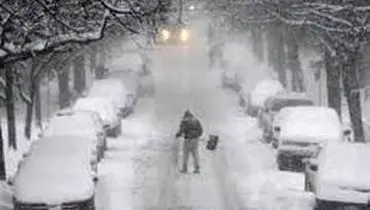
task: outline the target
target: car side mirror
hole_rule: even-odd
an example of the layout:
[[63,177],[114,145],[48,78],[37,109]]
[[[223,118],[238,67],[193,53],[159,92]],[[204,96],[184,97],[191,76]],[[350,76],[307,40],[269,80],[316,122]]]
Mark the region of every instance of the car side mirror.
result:
[[318,166],[316,165],[312,165],[310,164],[309,168],[310,166],[310,170],[315,171],[315,172],[318,170]]
[[97,131],[97,136],[100,137],[104,137],[105,135],[105,133],[100,131],[98,133]]
[[107,124],[103,126],[104,131],[105,130],[109,129],[109,125]]
[[345,129],[343,132],[344,135],[347,136],[351,135],[352,131],[349,129]]
[[318,163],[317,159],[307,159],[306,162],[308,165],[310,170],[313,171],[317,171],[318,169]]
[[280,132],[281,130],[282,129],[278,126],[275,126],[274,129],[275,132]]

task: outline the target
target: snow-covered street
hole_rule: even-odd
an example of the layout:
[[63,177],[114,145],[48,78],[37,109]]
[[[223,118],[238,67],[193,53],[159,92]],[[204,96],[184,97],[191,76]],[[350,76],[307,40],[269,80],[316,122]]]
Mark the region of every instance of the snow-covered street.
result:
[[99,0],[66,0],[0,1],[0,28],[1,32],[0,53],[0,210],[246,210],[370,210],[370,133],[370,56],[370,1],[316,1],[170,0]]
[[[199,210],[248,209],[312,209],[310,196],[303,193],[303,174],[278,173],[273,150],[259,141],[261,134],[255,123],[254,119],[244,116],[243,112],[238,108],[236,95],[231,91],[220,88],[220,72],[216,69],[208,70],[207,50],[201,40],[197,40],[191,46],[183,47],[171,47],[153,50],[151,54],[154,61],[154,72],[157,94],[152,98],[141,99],[134,114],[122,122],[123,135],[116,139],[109,139],[109,148],[105,159],[100,166],[100,172],[97,190],[97,210],[108,210],[133,209],[141,210],[158,209],[195,209]],[[201,145],[201,174],[182,174],[178,172],[181,159],[180,149],[181,141],[174,138],[181,116],[186,109],[192,110],[201,120],[205,129],[204,139],[210,134],[216,134],[220,136],[221,142],[219,147],[214,153],[205,149],[205,140]],[[252,81],[259,78],[251,78],[254,72],[250,72],[248,80]],[[252,62],[253,58],[248,58],[243,62]]]

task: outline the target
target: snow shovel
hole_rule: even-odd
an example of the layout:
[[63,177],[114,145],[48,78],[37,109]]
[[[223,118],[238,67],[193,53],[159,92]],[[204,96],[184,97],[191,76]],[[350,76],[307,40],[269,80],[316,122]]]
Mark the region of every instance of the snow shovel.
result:
[[219,136],[215,135],[209,135],[209,137],[206,147],[206,149],[213,151],[215,150],[218,144],[219,140]]

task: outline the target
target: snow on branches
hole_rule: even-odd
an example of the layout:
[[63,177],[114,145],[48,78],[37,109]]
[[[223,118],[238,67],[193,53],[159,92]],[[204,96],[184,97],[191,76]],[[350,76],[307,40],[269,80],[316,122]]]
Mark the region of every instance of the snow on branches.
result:
[[0,0],[0,60],[6,63],[11,63],[33,57],[39,54],[51,53],[54,49],[62,47],[70,43],[86,43],[104,38],[106,30],[113,26],[120,25],[133,32],[138,29],[143,20],[151,17],[160,10],[160,0],[151,1],[147,0],[143,1],[137,0],[65,0],[61,1],[57,0],[22,0],[16,1]]

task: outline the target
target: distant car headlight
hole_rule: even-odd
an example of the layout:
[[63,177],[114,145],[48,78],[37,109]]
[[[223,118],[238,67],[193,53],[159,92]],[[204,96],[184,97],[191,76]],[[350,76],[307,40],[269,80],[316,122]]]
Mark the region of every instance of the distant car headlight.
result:
[[168,40],[170,37],[170,32],[168,30],[164,29],[161,31],[161,32],[163,40]]
[[189,33],[186,29],[182,29],[180,36],[181,41],[183,41],[183,42],[187,41],[189,36]]

